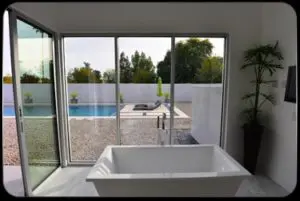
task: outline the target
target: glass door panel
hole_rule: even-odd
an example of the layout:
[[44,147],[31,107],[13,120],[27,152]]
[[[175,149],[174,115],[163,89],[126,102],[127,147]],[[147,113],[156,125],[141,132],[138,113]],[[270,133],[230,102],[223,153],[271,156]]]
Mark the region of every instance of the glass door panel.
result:
[[64,56],[66,73],[67,85],[68,117],[69,137],[69,151],[70,161],[76,163],[94,163],[100,156],[106,146],[116,144],[116,134],[117,130],[116,119],[117,110],[116,112],[115,73],[115,62],[114,37],[64,37]]
[[[119,53],[120,91],[120,130],[121,144],[128,145],[150,145],[161,144],[161,142],[168,143],[168,138],[166,131],[170,126],[170,82],[171,56],[170,52],[171,48],[171,37],[120,37],[118,40]],[[162,131],[162,121],[165,113],[164,126],[166,130]],[[159,116],[160,120],[158,124],[157,120]]]
[[174,116],[174,123],[173,142],[176,144],[220,144],[222,108],[223,75],[224,59],[224,38],[181,37],[175,37],[175,68],[174,97],[174,112],[181,115],[178,117]]
[[26,152],[28,164],[28,178],[31,184],[30,188],[33,190],[53,172],[59,165],[59,153],[55,99],[53,59],[53,37],[48,33],[19,19],[16,20],[17,38],[17,54],[18,68],[14,76],[18,76],[16,84],[20,93],[14,95],[21,96],[21,100],[19,104],[21,113],[20,118],[20,122],[23,132],[26,150],[20,150]]

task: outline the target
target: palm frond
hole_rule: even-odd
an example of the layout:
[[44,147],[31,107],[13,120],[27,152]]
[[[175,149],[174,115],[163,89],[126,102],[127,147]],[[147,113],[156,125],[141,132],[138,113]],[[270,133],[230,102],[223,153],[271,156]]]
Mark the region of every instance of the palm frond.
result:
[[249,93],[244,95],[242,98],[242,100],[245,100],[255,96],[256,95],[253,91],[253,93]]
[[259,52],[258,49],[260,47],[256,47],[249,49],[244,52],[244,57],[245,61],[250,61],[254,59],[252,58],[256,58]]
[[262,57],[268,58],[266,57],[271,56],[272,56],[279,60],[282,60],[283,58],[282,54],[277,50],[278,46],[278,40],[274,46],[273,46],[269,44],[265,45],[261,45],[254,48],[252,48],[244,52],[245,56],[244,57],[245,61],[250,61],[254,59],[260,61],[262,61]]
[[250,66],[253,66],[259,64],[255,62],[256,63],[252,62],[249,62],[241,66],[241,69],[244,69]]
[[275,45],[273,47],[273,51],[270,51],[270,53],[271,55],[279,60],[283,60],[284,59],[280,51],[277,50],[278,46],[278,43],[280,42],[276,41]]
[[[266,84],[275,83],[278,81],[274,80],[270,80],[266,81],[265,80],[261,80],[261,81],[257,83],[262,84]],[[256,80],[252,80],[251,82],[250,80],[250,83],[255,84],[258,82]]]
[[275,104],[275,97],[271,94],[268,95],[264,93],[260,93],[260,95],[264,97],[265,99],[266,100],[272,103],[273,104]]
[[284,68],[280,65],[282,64],[275,64],[264,61],[264,62],[261,63],[261,68],[262,66],[263,70],[268,70],[271,76],[273,75],[273,74],[276,70],[277,69],[282,69]]
[[262,62],[262,66],[267,68],[282,69],[283,69],[282,65],[281,64],[277,64],[269,63],[264,62],[263,64]]

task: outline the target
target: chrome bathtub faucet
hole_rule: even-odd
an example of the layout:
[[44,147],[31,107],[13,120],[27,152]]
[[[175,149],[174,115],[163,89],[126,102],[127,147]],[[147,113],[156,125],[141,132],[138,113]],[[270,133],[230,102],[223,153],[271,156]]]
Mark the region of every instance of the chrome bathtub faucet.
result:
[[165,143],[167,130],[165,130],[165,123],[166,117],[166,113],[163,113],[162,122],[162,128],[160,128],[160,118],[161,117],[157,116],[157,122],[158,134],[158,138],[157,136],[158,141],[157,144],[164,145]]

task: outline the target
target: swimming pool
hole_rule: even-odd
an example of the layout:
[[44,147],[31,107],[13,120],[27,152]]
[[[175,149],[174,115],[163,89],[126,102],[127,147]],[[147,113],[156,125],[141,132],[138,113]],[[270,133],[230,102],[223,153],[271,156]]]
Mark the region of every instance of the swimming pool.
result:
[[[69,116],[116,116],[116,106],[112,105],[70,105],[69,108]],[[23,106],[23,115],[26,116],[50,116],[55,114],[53,107],[49,106]],[[15,111],[14,106],[4,106],[3,116],[15,116]]]

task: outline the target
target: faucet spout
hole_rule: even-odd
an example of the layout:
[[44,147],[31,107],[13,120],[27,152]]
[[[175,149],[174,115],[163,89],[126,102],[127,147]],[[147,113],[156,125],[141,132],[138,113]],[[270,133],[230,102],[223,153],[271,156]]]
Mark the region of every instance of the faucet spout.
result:
[[162,122],[162,129],[165,130],[165,123],[166,117],[166,113],[163,113]]
[[160,129],[160,116],[157,116],[157,127],[158,131],[157,142],[158,144],[162,145],[166,144],[166,137],[168,136],[166,136],[168,132],[167,133],[165,121],[167,117],[166,113],[163,113],[161,122],[162,124]]

